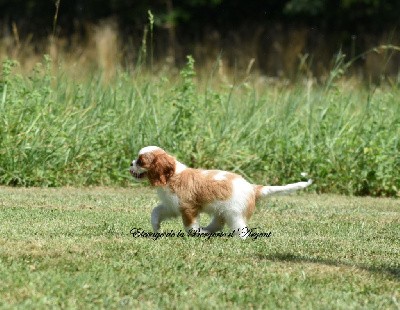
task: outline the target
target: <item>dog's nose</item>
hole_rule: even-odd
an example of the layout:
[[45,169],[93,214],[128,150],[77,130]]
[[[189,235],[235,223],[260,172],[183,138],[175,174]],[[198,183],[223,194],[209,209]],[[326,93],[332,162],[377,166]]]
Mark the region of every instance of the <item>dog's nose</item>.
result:
[[132,167],[133,166],[133,162],[131,162],[130,166]]

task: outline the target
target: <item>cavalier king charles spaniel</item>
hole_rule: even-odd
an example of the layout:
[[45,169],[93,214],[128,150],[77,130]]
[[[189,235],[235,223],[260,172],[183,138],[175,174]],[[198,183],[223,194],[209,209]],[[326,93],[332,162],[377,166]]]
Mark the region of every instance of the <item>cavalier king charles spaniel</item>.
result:
[[[154,232],[159,231],[161,222],[169,218],[181,216],[186,231],[196,231],[202,233],[214,233],[221,230],[226,223],[236,234],[244,238],[240,232],[246,228],[246,222],[254,212],[256,203],[259,198],[277,193],[285,193],[305,188],[312,184],[312,180],[280,186],[269,186],[255,185],[248,182],[242,177],[234,173],[218,170],[206,170],[190,168],[180,162],[159,147],[153,146],[148,146],[141,149],[136,160],[132,160],[130,172],[134,179],[141,181],[148,179],[152,186],[156,187],[161,203],[152,210],[151,221]],[[213,216],[211,223],[203,228],[199,228],[199,215],[202,211]]]

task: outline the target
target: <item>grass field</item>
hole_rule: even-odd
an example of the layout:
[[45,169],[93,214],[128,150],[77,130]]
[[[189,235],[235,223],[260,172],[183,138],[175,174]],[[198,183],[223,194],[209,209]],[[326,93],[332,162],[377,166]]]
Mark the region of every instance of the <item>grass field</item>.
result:
[[[149,217],[151,210],[157,203],[155,193],[147,187],[119,188],[63,188],[53,189],[0,187],[0,308],[78,308],[82,309],[99,308],[186,308],[220,309],[227,305],[231,308],[334,309],[400,309],[400,200],[385,198],[362,198],[302,193],[298,195],[273,198],[260,203],[249,226],[273,234],[268,238],[240,240],[236,238],[212,238],[208,240],[194,237],[177,237],[161,238],[155,241],[147,238],[133,238],[129,231],[135,227],[150,231]],[[183,229],[180,220],[173,220],[161,227],[166,231]]]

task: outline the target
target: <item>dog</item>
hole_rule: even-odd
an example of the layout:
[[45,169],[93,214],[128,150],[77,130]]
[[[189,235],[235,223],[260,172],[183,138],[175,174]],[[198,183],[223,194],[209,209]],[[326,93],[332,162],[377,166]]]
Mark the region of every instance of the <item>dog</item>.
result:
[[[147,146],[140,150],[137,159],[132,161],[129,170],[134,179],[138,181],[149,180],[150,184],[156,187],[161,204],[154,208],[151,215],[152,228],[155,233],[159,231],[161,223],[168,218],[181,217],[186,231],[195,231],[201,233],[214,233],[222,230],[226,223],[239,237],[246,238],[241,232],[247,228],[246,223],[250,218],[255,210],[256,201],[261,198],[273,194],[290,192],[305,188],[312,184],[311,179],[306,182],[299,182],[282,186],[265,186],[251,184],[238,174],[219,170],[208,170],[189,168],[162,149],[156,146]],[[199,225],[199,215],[202,211],[213,216],[211,223],[202,229]]]

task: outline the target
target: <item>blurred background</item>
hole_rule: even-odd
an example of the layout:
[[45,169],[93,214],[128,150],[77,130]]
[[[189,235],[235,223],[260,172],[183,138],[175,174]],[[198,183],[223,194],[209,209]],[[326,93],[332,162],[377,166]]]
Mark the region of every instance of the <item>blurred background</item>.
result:
[[333,59],[340,52],[346,55],[346,61],[354,61],[350,71],[351,75],[376,82],[392,77],[398,78],[400,59],[397,47],[400,43],[400,0],[246,0],[157,0],[153,1],[131,0],[0,0],[0,60],[10,58],[18,60],[23,68],[30,70],[45,52],[55,61],[91,68],[100,68],[106,71],[113,71],[116,67],[133,68],[139,63],[149,65],[156,69],[160,66],[168,66],[171,70],[181,67],[186,61],[186,55],[193,55],[198,68],[209,70],[218,61],[220,70],[237,74],[251,71],[264,76],[277,77],[292,79],[300,74],[320,78],[325,77],[332,68]]

